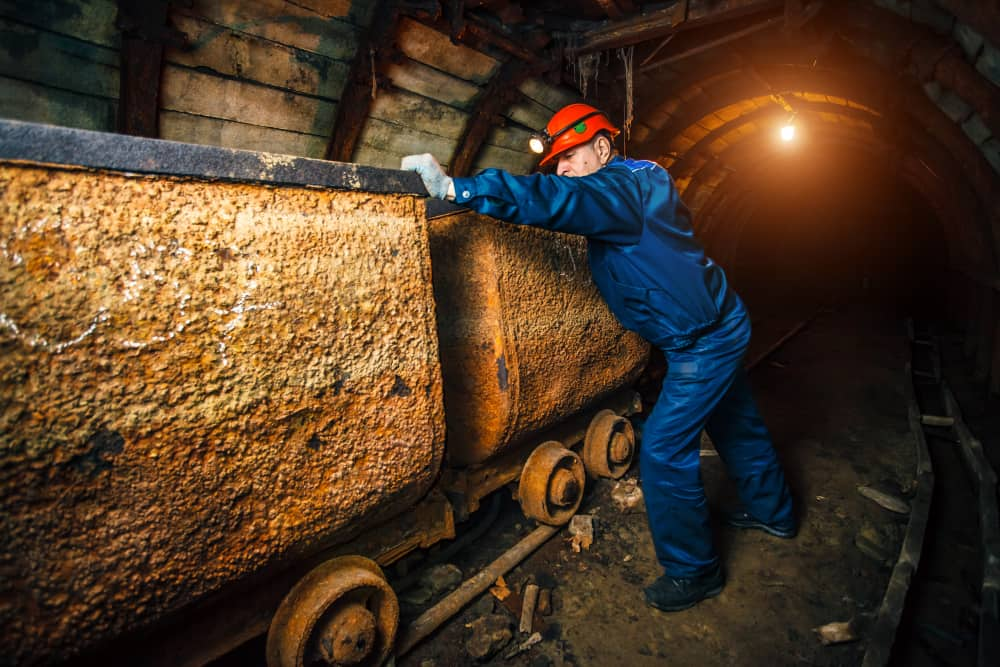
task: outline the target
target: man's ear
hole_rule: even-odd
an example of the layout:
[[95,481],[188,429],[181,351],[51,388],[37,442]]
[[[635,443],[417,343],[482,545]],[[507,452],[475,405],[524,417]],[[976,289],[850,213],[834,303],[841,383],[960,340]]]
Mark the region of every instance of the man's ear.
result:
[[597,137],[595,149],[599,160],[602,166],[607,164],[610,160],[613,150],[611,140],[606,135],[602,134]]

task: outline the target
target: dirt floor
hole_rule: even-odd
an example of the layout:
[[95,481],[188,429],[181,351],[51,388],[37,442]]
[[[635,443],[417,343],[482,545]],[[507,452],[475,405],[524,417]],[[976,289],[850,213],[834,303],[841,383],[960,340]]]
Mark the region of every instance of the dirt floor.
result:
[[[728,581],[722,595],[680,613],[663,613],[646,606],[641,589],[659,575],[644,512],[623,513],[609,499],[614,482],[602,481],[590,489],[580,512],[595,516],[596,538],[589,550],[573,552],[566,530],[558,534],[504,579],[513,593],[506,606],[487,593],[397,663],[401,667],[441,667],[476,663],[488,665],[664,665],[858,665],[865,649],[864,629],[879,606],[904,530],[907,517],[887,511],[858,493],[857,486],[866,484],[903,497],[912,490],[915,461],[903,389],[907,344],[902,319],[859,310],[824,313],[750,374],[755,394],[772,433],[796,498],[801,532],[793,541],[716,525],[716,538]],[[486,536],[450,561],[468,577],[533,529],[507,498],[502,512]],[[543,640],[516,656],[504,657],[529,636],[518,633],[515,615],[522,586],[529,581],[552,590],[553,612],[535,619]],[[702,458],[706,494],[715,513],[735,502],[735,492],[717,455]],[[827,647],[820,642],[814,629],[827,623],[854,620],[861,640]],[[758,326],[754,348],[761,349],[791,322]],[[407,592],[402,592],[404,620],[417,614],[423,606],[407,603]],[[411,560],[388,573],[393,579],[420,565]]]

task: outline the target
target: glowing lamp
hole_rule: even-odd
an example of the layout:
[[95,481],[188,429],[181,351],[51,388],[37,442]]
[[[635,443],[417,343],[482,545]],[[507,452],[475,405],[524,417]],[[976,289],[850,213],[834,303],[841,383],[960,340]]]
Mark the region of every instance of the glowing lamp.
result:
[[780,136],[783,141],[788,142],[792,141],[795,137],[795,125],[789,124],[782,127],[780,131]]
[[541,154],[546,151],[546,146],[545,142],[543,138],[539,136],[532,136],[529,141],[529,146],[532,152],[537,154]]

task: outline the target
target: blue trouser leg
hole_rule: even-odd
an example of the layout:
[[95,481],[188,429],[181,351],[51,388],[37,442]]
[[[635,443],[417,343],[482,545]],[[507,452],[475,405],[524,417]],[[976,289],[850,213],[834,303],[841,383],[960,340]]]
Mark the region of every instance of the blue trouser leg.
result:
[[707,422],[706,429],[737,488],[744,507],[751,516],[770,525],[782,528],[794,528],[791,496],[780,464],[773,448],[769,433],[755,405],[744,370],[739,369],[729,389]]
[[750,397],[741,364],[749,338],[749,323],[744,313],[726,321],[716,330],[702,337],[692,346],[679,351],[666,351],[668,370],[660,396],[645,425],[640,451],[640,465],[648,518],[658,559],[669,577],[691,577],[705,572],[717,563],[708,520],[708,511],[700,471],[699,433],[708,424],[719,435],[734,476],[751,499],[784,498],[778,504],[754,500],[760,506],[773,507],[773,516],[783,517],[786,510],[790,518],[791,503],[765,427]]

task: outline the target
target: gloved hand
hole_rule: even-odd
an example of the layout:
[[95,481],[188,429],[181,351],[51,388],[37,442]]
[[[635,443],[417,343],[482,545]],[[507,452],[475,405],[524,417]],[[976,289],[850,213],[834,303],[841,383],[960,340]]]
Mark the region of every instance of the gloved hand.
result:
[[419,174],[427,190],[431,196],[441,199],[446,199],[453,180],[444,171],[433,155],[426,153],[417,155],[410,155],[403,158],[401,162],[401,169],[415,172]]

